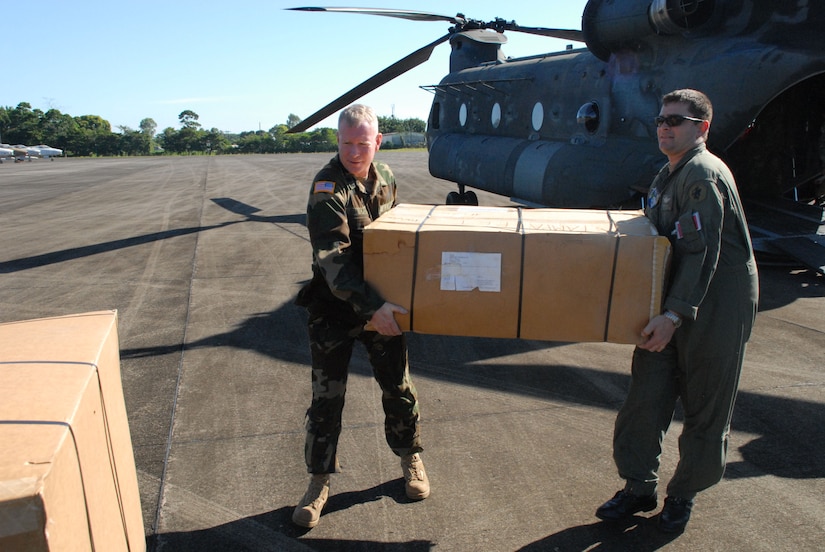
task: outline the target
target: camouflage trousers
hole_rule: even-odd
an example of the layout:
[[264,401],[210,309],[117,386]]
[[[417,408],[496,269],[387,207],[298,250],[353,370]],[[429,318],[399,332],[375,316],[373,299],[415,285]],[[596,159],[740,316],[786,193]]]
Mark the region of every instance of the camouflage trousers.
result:
[[421,451],[417,394],[409,374],[406,336],[384,337],[376,332],[363,331],[362,325],[355,326],[335,316],[311,314],[308,324],[312,361],[312,401],[307,413],[306,430],[305,459],[309,473],[334,473],[337,467],[337,446],[342,427],[342,415],[345,399],[349,365],[355,343],[359,341],[365,346],[374,376],[382,391],[382,404],[385,415],[385,434],[387,443],[394,453],[400,456]]

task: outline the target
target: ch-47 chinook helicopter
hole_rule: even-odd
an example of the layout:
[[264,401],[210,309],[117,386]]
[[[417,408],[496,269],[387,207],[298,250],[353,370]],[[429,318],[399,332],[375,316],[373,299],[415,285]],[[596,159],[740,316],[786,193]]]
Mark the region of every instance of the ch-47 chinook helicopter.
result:
[[[655,118],[662,94],[678,88],[699,88],[711,98],[715,112],[708,147],[724,158],[736,176],[758,249],[789,254],[825,274],[825,221],[822,208],[825,189],[825,3],[818,0],[589,0],[583,12],[581,31],[524,26],[501,19],[487,22],[415,11],[354,8],[292,8],[296,10],[358,13],[424,21],[450,22],[448,33],[385,69],[293,127],[290,132],[303,131],[376,88],[429,59],[434,47],[448,40],[451,46],[449,73],[437,84],[421,86],[435,94],[426,128],[431,175],[458,183],[458,191],[448,194],[447,203],[476,203],[476,194],[469,187],[500,194],[528,204],[567,208],[611,208],[636,205],[665,159],[657,149]],[[583,48],[510,59],[502,53],[505,30],[541,35],[587,44]]]

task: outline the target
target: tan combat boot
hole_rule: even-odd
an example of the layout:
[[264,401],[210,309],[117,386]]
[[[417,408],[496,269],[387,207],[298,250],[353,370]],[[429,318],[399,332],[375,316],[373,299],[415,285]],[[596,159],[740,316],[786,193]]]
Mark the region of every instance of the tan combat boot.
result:
[[314,474],[311,478],[307,491],[295,509],[293,513],[292,519],[294,523],[302,527],[311,528],[315,527],[319,522],[321,513],[328,499],[330,486],[330,474]]
[[416,452],[415,454],[404,456],[401,460],[401,465],[405,481],[405,488],[407,497],[414,500],[419,500],[427,498],[430,493],[430,485],[420,455]]

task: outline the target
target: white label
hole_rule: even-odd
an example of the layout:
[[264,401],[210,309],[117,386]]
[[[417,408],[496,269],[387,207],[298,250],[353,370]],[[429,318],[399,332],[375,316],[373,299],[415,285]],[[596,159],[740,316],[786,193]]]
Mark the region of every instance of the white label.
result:
[[501,253],[493,253],[447,252],[442,252],[441,283],[440,289],[446,291],[471,291],[475,289],[484,292],[501,292]]

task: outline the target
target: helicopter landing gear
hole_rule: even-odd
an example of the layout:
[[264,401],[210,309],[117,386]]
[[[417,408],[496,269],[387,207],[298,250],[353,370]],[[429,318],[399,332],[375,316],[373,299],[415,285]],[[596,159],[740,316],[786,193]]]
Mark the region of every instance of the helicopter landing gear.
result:
[[449,192],[446,198],[446,205],[469,205],[478,206],[478,199],[476,193],[472,191],[465,191],[463,186],[459,185],[459,192]]

